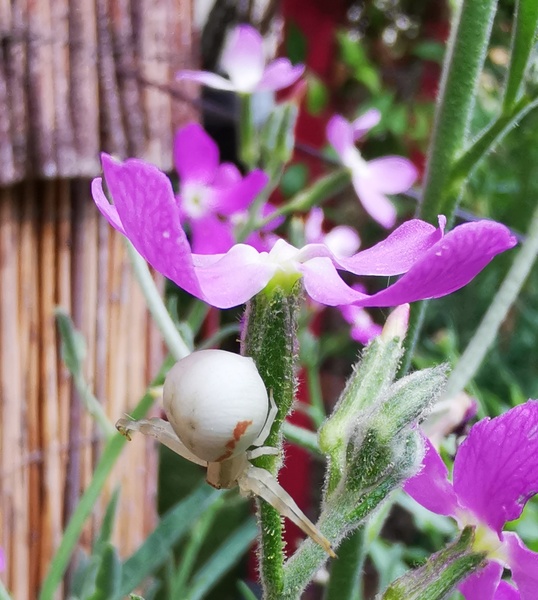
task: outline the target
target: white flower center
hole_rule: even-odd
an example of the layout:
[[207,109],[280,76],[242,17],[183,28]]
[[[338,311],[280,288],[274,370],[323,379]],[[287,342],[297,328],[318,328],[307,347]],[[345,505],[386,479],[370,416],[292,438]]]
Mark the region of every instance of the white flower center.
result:
[[213,200],[213,190],[209,187],[197,182],[196,183],[188,182],[181,186],[182,208],[190,218],[195,219],[201,218],[211,211],[212,202]]
[[342,159],[343,164],[351,170],[355,176],[364,177],[368,177],[368,168],[367,163],[362,157],[359,150],[354,147],[348,147],[343,154]]

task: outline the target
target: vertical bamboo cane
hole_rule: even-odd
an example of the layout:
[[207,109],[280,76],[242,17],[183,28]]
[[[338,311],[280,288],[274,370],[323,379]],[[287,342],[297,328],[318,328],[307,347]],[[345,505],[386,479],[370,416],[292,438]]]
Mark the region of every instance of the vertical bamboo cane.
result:
[[0,487],[2,496],[2,513],[4,533],[2,537],[9,557],[8,572],[8,582],[15,598],[28,598],[28,553],[26,541],[28,534],[27,507],[24,500],[27,496],[27,479],[23,461],[27,457],[22,427],[25,418],[21,384],[21,370],[19,340],[18,305],[17,290],[19,231],[17,213],[12,187],[0,192],[0,278],[2,293],[2,302],[0,306],[0,396],[1,420],[3,431],[1,452],[2,478]]
[[25,202],[19,203],[21,213],[19,262],[20,260],[18,295],[20,299],[20,309],[19,314],[21,347],[21,363],[24,367],[23,386],[23,396],[26,400],[27,406],[26,417],[28,462],[26,466],[29,480],[28,496],[26,500],[29,533],[28,540],[29,565],[28,584],[30,590],[37,590],[39,581],[39,567],[41,516],[41,493],[42,455],[40,441],[39,376],[39,319],[38,298],[36,292],[38,288],[38,249],[37,200],[34,183],[28,182],[18,187],[17,200],[24,198]]
[[40,558],[40,573],[42,577],[46,571],[52,556],[59,543],[62,529],[63,483],[61,476],[58,403],[56,336],[54,316],[55,298],[55,284],[53,274],[56,266],[55,255],[56,244],[54,223],[56,210],[55,198],[56,190],[55,182],[43,182],[39,187],[42,209],[40,228],[39,274],[40,306],[40,353],[41,359],[40,368],[40,400],[42,432],[43,464],[43,497],[42,512],[43,516]]

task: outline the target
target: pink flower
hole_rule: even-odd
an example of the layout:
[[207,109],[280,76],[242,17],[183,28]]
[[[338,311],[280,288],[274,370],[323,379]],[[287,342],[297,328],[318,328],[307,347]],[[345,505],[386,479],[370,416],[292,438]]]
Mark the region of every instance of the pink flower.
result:
[[185,79],[198,82],[209,87],[246,94],[264,90],[276,91],[287,87],[299,79],[304,71],[304,66],[300,64],[293,66],[288,58],[279,58],[270,62],[266,67],[263,46],[263,39],[257,30],[248,25],[239,25],[231,32],[222,54],[220,64],[229,77],[229,80],[214,73],[204,71],[182,70],[177,73],[177,79]]
[[177,131],[174,142],[174,160],[176,169],[180,177],[180,193],[177,199],[180,218],[190,225],[193,251],[200,254],[227,252],[235,242],[233,226],[245,216],[248,208],[269,180],[268,176],[262,170],[254,170],[243,178],[237,167],[231,163],[219,163],[219,151],[216,144],[200,125],[192,123]]
[[396,210],[385,194],[397,194],[407,191],[413,184],[417,177],[417,170],[409,160],[398,156],[389,156],[368,161],[364,160],[354,143],[358,139],[379,121],[381,115],[375,110],[370,110],[351,123],[339,115],[333,116],[328,123],[326,133],[329,141],[336,151],[343,165],[350,169],[352,176],[352,184],[364,208],[370,216],[384,227],[389,228],[393,227],[396,221]]
[[[343,317],[351,326],[350,334],[353,340],[365,345],[380,334],[382,330],[382,326],[374,322],[368,311],[359,306],[351,304],[338,307]],[[364,286],[357,284],[352,288],[360,292],[365,292]]]
[[[459,587],[467,600],[510,599],[535,600],[538,587],[538,554],[528,549],[516,533],[502,531],[506,522],[519,518],[527,501],[538,492],[538,401],[530,400],[497,417],[483,419],[472,427],[468,436],[458,450],[454,463],[452,482],[448,481],[448,471],[438,453],[428,439],[422,471],[405,484],[405,491],[430,511],[455,518],[461,528],[471,525],[475,527],[475,551],[487,553],[488,561],[483,569],[467,578]],[[517,589],[500,580],[504,567],[510,568]]]
[[305,220],[305,239],[308,244],[319,243],[323,243],[331,250],[334,255],[344,257],[354,255],[360,246],[360,239],[358,234],[353,228],[346,226],[336,226],[326,233],[323,230],[324,213],[322,209],[318,207],[314,207],[310,211]]
[[[121,164],[103,153],[102,162],[106,182],[114,204],[110,204],[103,190],[101,177],[92,182],[92,193],[97,206],[112,226],[125,235],[144,258],[157,270],[196,297],[218,308],[227,308],[240,305],[268,286],[280,286],[287,290],[301,277],[307,292],[314,301],[333,306],[352,303],[362,306],[392,306],[422,299],[439,297],[452,292],[466,284],[499,253],[515,245],[516,241],[505,226],[491,221],[480,221],[461,225],[443,237],[443,230],[418,220],[406,222],[394,231],[387,239],[373,247],[349,257],[336,256],[325,244],[308,244],[299,249],[279,238],[269,252],[260,252],[247,244],[235,244],[227,253],[206,255],[193,253],[182,228],[180,212],[168,177],[154,166],[136,159],[130,159]],[[338,269],[361,275],[391,276],[404,274],[398,281],[372,296],[353,290],[338,276]]]

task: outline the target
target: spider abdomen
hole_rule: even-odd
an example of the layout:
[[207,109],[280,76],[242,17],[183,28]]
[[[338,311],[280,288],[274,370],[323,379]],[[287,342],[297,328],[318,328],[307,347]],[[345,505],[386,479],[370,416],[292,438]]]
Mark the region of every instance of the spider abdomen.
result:
[[219,462],[233,457],[245,451],[259,435],[267,419],[269,403],[266,389],[252,359],[221,350],[204,350],[193,353],[180,361],[170,370],[165,380],[163,397],[165,411],[172,427],[185,446],[199,458],[209,462]]

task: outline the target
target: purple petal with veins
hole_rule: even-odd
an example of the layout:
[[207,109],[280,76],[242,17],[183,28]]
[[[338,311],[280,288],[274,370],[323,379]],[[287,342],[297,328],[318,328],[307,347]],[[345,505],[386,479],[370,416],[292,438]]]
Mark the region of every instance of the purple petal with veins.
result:
[[501,581],[498,586],[492,599],[493,600],[520,600],[520,596],[519,591],[507,582],[505,581]]
[[500,534],[505,523],[519,517],[528,499],[538,493],[538,401],[530,400],[493,419],[483,419],[472,428],[470,434],[458,450],[454,466],[454,487],[461,504],[471,511],[483,522]]
[[520,538],[516,533],[510,532],[503,533],[503,540],[508,551],[509,565],[512,575],[512,579],[516,583],[520,596],[521,600],[535,600],[538,588],[538,553],[532,551],[525,546]]
[[358,275],[369,275],[388,276],[399,275],[408,271],[424,254],[432,246],[442,239],[446,222],[444,217],[439,218],[439,228],[420,220],[416,219],[405,222],[395,230],[384,240],[370,248],[359,252],[352,257],[346,259],[341,258],[337,261],[342,268]]
[[192,294],[198,297],[202,294],[192,262],[190,247],[180,222],[177,205],[170,182],[166,176],[154,166],[136,159],[130,159],[121,164],[104,153],[101,158],[106,181],[125,234],[140,254],[158,271]]
[[452,230],[443,238],[427,250],[396,283],[361,302],[361,306],[392,306],[417,301],[421,299],[437,298],[456,291],[468,283],[498,254],[514,246],[518,242],[505,226],[491,221],[479,221],[461,225]]
[[425,454],[422,463],[421,469],[417,475],[407,480],[404,486],[405,492],[415,499],[420,504],[429,510],[437,514],[448,516],[455,516],[458,506],[456,495],[453,489],[452,483],[448,481],[448,470],[436,449],[427,438],[424,438],[425,446]]
[[464,600],[484,600],[493,598],[501,577],[503,570],[502,565],[493,561],[489,561],[485,567],[467,578],[457,586],[466,599]]

